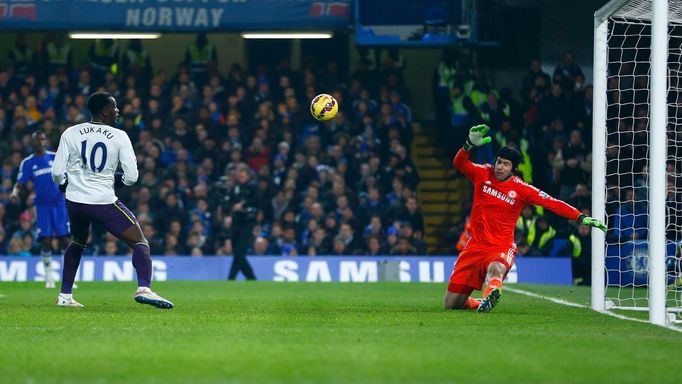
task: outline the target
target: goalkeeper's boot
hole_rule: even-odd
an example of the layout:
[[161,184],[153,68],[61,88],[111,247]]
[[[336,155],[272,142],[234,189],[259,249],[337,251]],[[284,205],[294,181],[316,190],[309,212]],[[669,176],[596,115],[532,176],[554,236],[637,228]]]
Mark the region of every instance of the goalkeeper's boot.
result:
[[69,293],[68,295],[60,293],[56,301],[56,305],[62,307],[84,307],[83,305],[74,300],[72,296]]
[[140,304],[146,304],[154,306],[158,308],[165,309],[171,309],[174,307],[173,303],[165,299],[158,295],[149,288],[145,287],[139,287],[135,294],[135,301]]
[[479,313],[491,311],[497,304],[499,302],[501,295],[501,288],[497,287],[494,287],[485,298],[482,299],[479,306],[477,310]]

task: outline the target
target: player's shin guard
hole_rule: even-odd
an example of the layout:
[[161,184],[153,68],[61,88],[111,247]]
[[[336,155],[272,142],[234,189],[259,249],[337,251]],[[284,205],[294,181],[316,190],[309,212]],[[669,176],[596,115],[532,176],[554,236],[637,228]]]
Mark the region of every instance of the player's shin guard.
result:
[[80,262],[82,253],[85,247],[85,246],[72,241],[66,249],[64,256],[64,263],[62,273],[61,293],[67,294],[71,294],[76,275]]
[[133,246],[133,265],[136,270],[138,279],[138,287],[150,287],[152,278],[152,262],[148,244],[144,243],[138,243]]
[[468,297],[466,301],[463,306],[463,309],[468,310],[474,309],[478,309],[479,305],[480,305],[480,301],[472,297]]
[[54,278],[52,272],[52,268],[51,263],[52,259],[51,250],[47,249],[41,249],[41,260],[43,264],[44,268],[45,275],[46,287],[54,288]]
[[493,288],[497,288],[501,289],[503,285],[502,280],[498,278],[495,277],[490,279],[486,288],[483,294],[483,298],[487,297],[490,292]]

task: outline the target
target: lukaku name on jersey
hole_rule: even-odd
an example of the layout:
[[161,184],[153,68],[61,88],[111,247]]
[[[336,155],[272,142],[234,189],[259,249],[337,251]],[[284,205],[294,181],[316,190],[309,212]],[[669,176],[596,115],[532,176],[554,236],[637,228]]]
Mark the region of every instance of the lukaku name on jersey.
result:
[[99,127],[91,126],[84,126],[86,127],[79,128],[78,132],[82,135],[88,134],[91,133],[99,133],[103,135],[108,139],[110,139],[110,140],[114,138],[114,134],[111,132],[109,128],[105,127],[104,128],[100,126]]

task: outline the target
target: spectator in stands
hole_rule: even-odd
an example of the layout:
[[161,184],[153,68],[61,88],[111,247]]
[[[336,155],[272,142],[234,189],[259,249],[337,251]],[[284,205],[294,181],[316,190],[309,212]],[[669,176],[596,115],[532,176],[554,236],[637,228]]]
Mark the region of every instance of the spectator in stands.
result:
[[[162,255],[164,250],[162,241],[160,237],[156,235],[156,232],[153,225],[150,223],[143,223],[142,226],[143,233],[145,237],[148,241],[150,249],[150,255]],[[138,218],[139,221],[139,215]]]
[[9,242],[7,250],[7,254],[10,256],[15,256],[26,257],[31,256],[30,250],[24,247],[21,239],[16,237],[12,237]]
[[111,240],[107,240],[104,246],[104,251],[103,256],[114,256],[119,255],[119,250],[116,241]]
[[[585,86],[582,90],[574,94],[572,104],[572,116],[574,119],[577,128],[585,132],[591,132],[592,124],[593,102],[593,86]],[[587,135],[589,138],[591,135]]]
[[551,226],[547,217],[545,216],[539,216],[535,221],[534,226],[530,228],[528,233],[527,242],[530,247],[531,251],[543,256],[549,256],[553,246],[556,235],[556,230]]
[[528,256],[537,257],[542,256],[541,254],[534,249],[530,247],[530,246],[525,238],[522,238],[517,244],[518,250],[518,254],[521,256]]
[[34,229],[33,228],[33,222],[31,216],[28,212],[23,212],[19,217],[19,228],[12,234],[11,239],[18,239],[20,242],[20,248],[30,253],[33,248],[35,244],[35,240],[37,237]]
[[413,229],[412,225],[409,221],[402,223],[400,231],[400,239],[407,239],[412,247],[415,248],[414,255],[426,255],[428,246],[426,242],[421,239],[418,235]]
[[360,215],[359,219],[360,223],[363,227],[370,223],[370,219],[376,216],[381,220],[383,214],[386,210],[381,200],[378,188],[374,187],[370,187],[368,191],[367,196],[361,204],[359,209]]
[[252,247],[248,253],[255,256],[261,256],[268,255],[268,251],[269,245],[268,240],[263,237],[259,236],[255,238],[255,239]]
[[386,236],[386,240],[385,249],[389,250],[389,251],[394,248],[393,247],[397,246],[399,238],[400,232],[399,226],[393,225],[387,229]]
[[559,177],[558,182],[560,189],[560,199],[565,201],[569,200],[578,183],[586,183],[588,179],[588,174],[591,173],[592,164],[590,152],[583,142],[582,134],[578,129],[571,132],[570,140],[567,146],[558,151],[553,165],[559,172]]
[[95,87],[105,85],[105,75],[109,72],[116,74],[118,71],[117,65],[119,52],[118,40],[110,39],[96,39],[91,46],[88,53],[90,61],[90,67],[92,71],[92,79]]
[[496,94],[491,92],[488,95],[487,101],[480,106],[480,111],[479,113],[481,121],[490,126],[493,132],[499,132],[504,120],[509,120],[511,116],[511,108],[507,103],[502,100],[500,100]]
[[14,73],[13,75],[17,84],[22,84],[33,72],[35,56],[33,50],[27,45],[25,33],[16,33],[14,44],[7,56],[10,65],[14,66]]
[[[356,236],[353,229],[349,223],[342,223],[339,230],[338,235],[335,240],[341,239],[343,243],[345,252],[349,254],[355,255],[363,253],[364,246],[363,246],[361,238]],[[333,247],[336,249],[336,245]]]
[[409,222],[416,233],[422,235],[425,229],[424,222],[423,213],[421,209],[418,205],[416,197],[411,196],[406,199],[404,210],[400,217],[401,221]]
[[364,230],[363,236],[366,238],[370,236],[377,236],[381,239],[384,235],[385,231],[382,224],[382,218],[380,214],[376,214],[371,216],[371,218],[369,222],[366,226]]
[[591,247],[592,243],[591,238],[591,231],[589,227],[580,223],[569,237],[569,241],[570,253],[572,257],[572,267],[574,279],[574,284],[591,286],[591,266],[592,256]]
[[295,237],[297,237],[296,230],[293,226],[288,226],[283,229],[283,235],[282,237],[283,241],[280,245],[281,255],[284,256],[298,256],[299,244]]
[[592,203],[592,199],[591,194],[586,183],[582,182],[575,185],[575,190],[571,195],[567,202],[571,205],[575,207],[579,210],[587,209],[591,209]]
[[196,38],[196,39],[188,48],[185,57],[185,64],[190,71],[192,80],[199,86],[202,86],[208,80],[208,76],[217,68],[217,52],[215,46],[209,42],[205,33],[199,33]]
[[44,61],[44,67],[46,67],[49,74],[55,74],[59,77],[66,78],[71,73],[72,67],[72,54],[70,44],[65,42],[65,37],[63,33],[48,33],[43,44],[39,49],[39,55]]
[[562,61],[556,66],[553,77],[554,76],[555,80],[559,74],[564,81],[562,85],[568,89],[573,89],[573,82],[576,76],[583,76],[582,70],[575,62],[574,56],[572,52],[567,52],[563,54]]
[[151,59],[148,51],[143,46],[141,40],[137,39],[131,40],[123,53],[122,66],[123,73],[132,76],[140,86],[143,89],[148,88],[152,78],[152,73]]
[[545,127],[549,125],[553,121],[559,119],[563,121],[567,120],[569,118],[570,108],[570,100],[565,96],[565,91],[562,85],[555,82],[551,87],[551,89],[547,95],[540,101],[538,117],[539,122]]
[[642,200],[637,200],[634,189],[628,187],[624,192],[619,206],[615,214],[614,223],[614,234],[621,242],[647,238],[648,230],[647,231],[648,213],[646,202]]
[[333,242],[333,246],[332,251],[329,255],[337,256],[341,256],[349,254],[349,253],[346,248],[346,246],[344,240],[341,236],[342,235],[338,235],[334,238]]
[[327,233],[326,229],[323,227],[317,227],[313,233],[313,236],[309,240],[304,246],[306,250],[305,254],[309,256],[319,256],[331,254],[332,250],[332,242]]
[[366,239],[366,250],[365,255],[370,256],[379,256],[387,254],[385,247],[383,245],[380,237],[376,235],[369,235]]
[[[530,66],[528,72],[524,76],[522,80],[522,85],[521,90],[522,98],[526,99],[530,95],[530,91],[538,84],[536,80],[538,77],[542,78],[542,83],[549,85],[551,82],[550,76],[542,70],[540,60],[536,58],[532,58],[530,62]],[[529,100],[524,100],[525,103]]]
[[398,241],[397,245],[393,246],[390,251],[390,255],[396,255],[404,256],[415,255],[417,254],[417,250],[411,243],[408,238],[401,237]]

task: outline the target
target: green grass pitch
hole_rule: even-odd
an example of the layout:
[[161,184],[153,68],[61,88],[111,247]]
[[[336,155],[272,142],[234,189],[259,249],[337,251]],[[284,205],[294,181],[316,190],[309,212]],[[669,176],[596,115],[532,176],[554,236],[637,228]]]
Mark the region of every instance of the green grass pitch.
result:
[[[177,306],[171,311],[136,304],[133,299],[134,283],[81,283],[74,295],[86,308],[57,308],[54,303],[58,290],[44,290],[39,283],[0,283],[0,383],[118,383],[311,382],[534,383],[562,382],[581,383],[678,383],[682,374],[682,333],[650,325],[616,319],[585,309],[568,307],[505,291],[498,307],[488,314],[440,309],[445,284],[217,282],[159,282],[153,287]],[[584,304],[590,299],[588,289],[515,285],[520,288]]]

